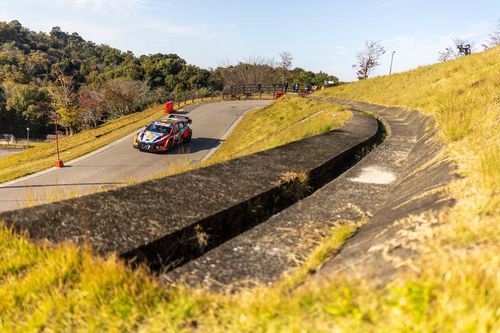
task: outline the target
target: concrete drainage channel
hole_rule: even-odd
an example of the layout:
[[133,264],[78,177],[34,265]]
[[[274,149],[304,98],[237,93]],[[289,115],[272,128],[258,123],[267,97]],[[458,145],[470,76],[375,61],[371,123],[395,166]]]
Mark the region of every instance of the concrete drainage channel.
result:
[[435,138],[435,131],[432,119],[422,116],[419,112],[339,100],[331,100],[332,103],[343,104],[351,108],[369,112],[380,118],[389,132],[385,140],[351,168],[310,195],[272,216],[268,220],[229,240],[199,257],[161,276],[166,283],[179,282],[190,285],[199,285],[213,289],[231,289],[272,283],[302,265],[325,236],[335,232],[339,226],[366,221],[331,259],[315,271],[310,271],[311,279],[329,279],[334,276],[366,276],[373,284],[386,283],[399,271],[411,267],[412,260],[418,257],[419,242],[429,236],[429,231],[437,222],[431,213],[453,204],[453,198],[449,198],[444,190],[445,186],[455,178],[453,165],[440,157],[441,144]]
[[[53,242],[70,240],[78,244],[87,243],[97,254],[106,255],[113,252],[134,264],[146,262],[153,271],[168,271],[204,254],[217,246],[265,221],[271,216],[301,200],[338,176],[364,156],[375,145],[383,139],[384,129],[380,122],[356,111],[352,119],[345,125],[337,130],[269,150],[204,168],[111,191],[0,214],[0,219],[18,231],[26,231],[33,240],[47,239]],[[307,174],[308,181],[305,185],[300,179],[301,174]]]
[[[381,123],[377,121],[377,131],[367,139],[343,151],[324,163],[305,173],[288,172],[274,182],[274,187],[247,200],[211,216],[207,217],[188,227],[167,235],[154,241],[122,254],[121,257],[132,263],[147,263],[151,270],[158,272],[166,272],[200,256],[230,239],[264,222],[272,216],[311,194],[346,171],[366,155],[375,145],[383,140],[385,131]],[[361,117],[355,110],[356,117]],[[299,178],[304,175],[303,181]]]

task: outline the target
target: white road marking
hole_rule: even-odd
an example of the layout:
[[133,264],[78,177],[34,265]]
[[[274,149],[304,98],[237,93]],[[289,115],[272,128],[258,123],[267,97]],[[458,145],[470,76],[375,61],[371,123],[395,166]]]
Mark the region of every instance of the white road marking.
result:
[[348,180],[356,182],[385,185],[392,183],[397,177],[391,172],[386,170],[381,167],[377,166],[371,166],[369,167],[364,167],[359,175],[353,178],[348,178]]

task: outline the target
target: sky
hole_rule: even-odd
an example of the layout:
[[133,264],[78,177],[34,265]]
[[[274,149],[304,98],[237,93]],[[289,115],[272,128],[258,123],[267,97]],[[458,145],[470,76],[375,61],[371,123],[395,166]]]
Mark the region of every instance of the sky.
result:
[[232,63],[255,56],[278,59],[279,52],[290,52],[293,57],[293,66],[315,71],[324,71],[346,81],[355,80],[355,71],[352,67],[356,60],[356,53],[363,49],[365,41],[378,40],[388,49],[374,75],[388,74],[391,54],[395,50],[393,72],[397,72],[436,62],[440,51],[452,44],[453,37],[459,37],[474,42],[477,50],[481,50],[481,44],[495,29],[500,19],[500,0],[445,1],[435,0],[354,0],[350,1],[324,0],[290,0],[286,1],[240,0],[164,0],[0,0],[0,21],[17,20],[31,30],[49,32],[53,26],[60,26],[63,31],[79,33],[83,38],[115,47],[124,51],[130,50],[137,55],[159,53],[176,53],[190,63],[206,68]]

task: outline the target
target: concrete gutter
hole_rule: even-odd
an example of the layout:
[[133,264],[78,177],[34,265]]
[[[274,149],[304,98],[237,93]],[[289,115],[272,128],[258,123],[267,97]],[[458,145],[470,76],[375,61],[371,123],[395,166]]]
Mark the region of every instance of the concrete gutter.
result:
[[279,182],[286,172],[304,172],[309,176],[309,188],[316,190],[337,176],[364,154],[379,138],[380,125],[374,118],[356,114],[347,124],[337,130],[266,151],[165,178],[60,202],[0,214],[0,220],[20,231],[26,231],[33,240],[47,239],[53,242],[71,240],[78,244],[88,243],[95,251],[101,254],[116,252],[124,258],[147,262],[152,269],[159,270],[169,269],[199,256],[247,230],[263,222],[274,214],[300,200],[304,194],[303,190]]
[[441,146],[435,138],[432,119],[422,116],[419,112],[332,99],[332,103],[345,105],[353,109],[368,112],[379,119],[384,125],[388,134],[384,141],[350,169],[306,198],[270,217],[267,221],[241,234],[202,256],[162,276],[165,282],[182,282],[192,285],[200,285],[215,289],[228,289],[261,284],[270,284],[297,268],[307,259],[311,252],[333,228],[348,223],[366,222],[335,257],[314,275],[314,279],[327,279],[338,274],[364,276],[374,283],[386,283],[398,272],[409,267],[412,259],[418,257],[417,247],[419,240],[424,239],[427,231],[437,222],[431,217],[432,212],[453,204],[453,199],[446,196],[443,190],[444,186],[455,179],[454,168],[449,162],[437,159]]

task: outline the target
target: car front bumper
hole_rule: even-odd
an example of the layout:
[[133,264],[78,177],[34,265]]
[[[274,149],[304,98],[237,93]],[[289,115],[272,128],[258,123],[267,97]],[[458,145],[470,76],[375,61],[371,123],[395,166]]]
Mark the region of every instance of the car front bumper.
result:
[[139,150],[143,151],[154,152],[164,151],[167,149],[165,149],[163,144],[159,145],[158,145],[154,143],[144,143],[138,142],[138,146]]

